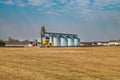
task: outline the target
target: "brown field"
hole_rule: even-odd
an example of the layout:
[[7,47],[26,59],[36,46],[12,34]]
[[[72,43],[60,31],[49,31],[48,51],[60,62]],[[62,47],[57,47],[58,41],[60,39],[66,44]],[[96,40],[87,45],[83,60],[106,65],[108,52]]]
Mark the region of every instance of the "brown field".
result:
[[120,80],[120,47],[79,47],[77,48],[0,48],[0,80]]

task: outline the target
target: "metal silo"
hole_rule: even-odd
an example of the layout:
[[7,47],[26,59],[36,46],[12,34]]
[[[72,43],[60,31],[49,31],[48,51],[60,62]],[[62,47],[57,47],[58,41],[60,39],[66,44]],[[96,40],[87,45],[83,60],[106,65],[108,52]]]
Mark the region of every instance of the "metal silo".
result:
[[51,35],[49,38],[49,42],[52,43],[53,41],[53,37]]
[[53,46],[60,46],[60,37],[55,35],[53,37]]
[[68,44],[67,37],[64,36],[60,36],[61,46],[68,46]]
[[74,46],[79,46],[80,44],[80,39],[79,38],[75,36],[74,39]]
[[49,41],[48,45],[50,46],[54,46],[53,43],[53,37],[51,36],[49,36]]
[[68,46],[74,46],[74,38],[69,36],[67,38],[68,42]]

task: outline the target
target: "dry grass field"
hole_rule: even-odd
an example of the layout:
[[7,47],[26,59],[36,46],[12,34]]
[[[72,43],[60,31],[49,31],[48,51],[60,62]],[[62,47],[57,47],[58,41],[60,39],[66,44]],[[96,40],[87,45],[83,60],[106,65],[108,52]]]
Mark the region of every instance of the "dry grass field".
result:
[[79,47],[77,48],[0,48],[0,80],[120,80],[120,47]]

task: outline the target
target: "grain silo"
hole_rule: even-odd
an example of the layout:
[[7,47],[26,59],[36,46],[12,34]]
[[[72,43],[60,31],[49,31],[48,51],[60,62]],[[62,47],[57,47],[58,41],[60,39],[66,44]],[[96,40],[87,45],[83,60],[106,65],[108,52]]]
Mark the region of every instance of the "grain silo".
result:
[[53,46],[60,46],[60,37],[55,35],[53,37]]
[[70,36],[67,37],[68,42],[68,46],[74,46],[74,38]]
[[79,46],[80,44],[80,39],[79,38],[75,36],[74,39],[74,46]]
[[49,38],[49,42],[52,43],[53,41],[53,37],[51,35]]
[[61,35],[60,38],[60,42],[61,42],[60,46],[68,46],[68,42],[67,37]]
[[71,34],[61,33],[47,32],[46,31],[44,26],[42,26],[41,31],[41,46],[49,46],[47,47],[52,46],[62,46],[60,47],[67,46],[65,47],[70,46],[79,46],[80,44],[80,40],[77,36],[76,34]]

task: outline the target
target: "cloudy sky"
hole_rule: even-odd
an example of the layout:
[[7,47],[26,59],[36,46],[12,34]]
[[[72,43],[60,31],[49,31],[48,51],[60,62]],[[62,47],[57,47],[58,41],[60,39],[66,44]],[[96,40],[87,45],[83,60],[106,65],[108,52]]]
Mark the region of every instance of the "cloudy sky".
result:
[[39,38],[40,28],[43,25],[45,25],[48,32],[56,32],[71,33],[78,34],[82,42],[83,41],[90,41],[103,40],[120,39],[120,0],[0,0],[0,39],[6,40],[9,37],[11,37],[15,39],[23,40],[27,39],[30,40],[34,40],[38,38]]

